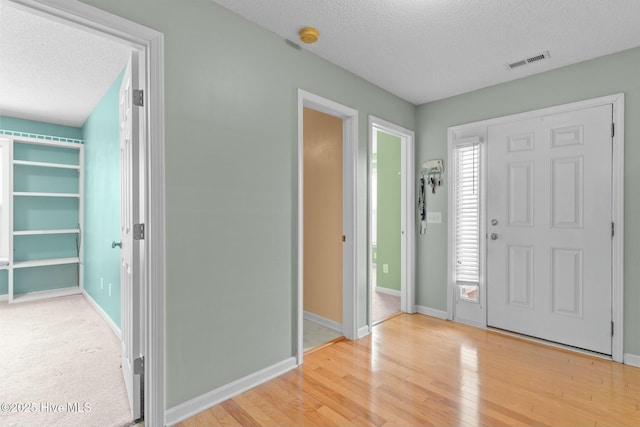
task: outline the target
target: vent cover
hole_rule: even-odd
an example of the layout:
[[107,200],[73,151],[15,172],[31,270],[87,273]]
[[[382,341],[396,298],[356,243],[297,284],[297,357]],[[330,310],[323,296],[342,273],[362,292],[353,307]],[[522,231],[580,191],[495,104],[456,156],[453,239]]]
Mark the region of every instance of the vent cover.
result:
[[507,69],[512,69],[532,63],[537,62],[550,57],[549,51],[544,51],[544,52],[531,56],[527,58],[523,59],[507,64]]

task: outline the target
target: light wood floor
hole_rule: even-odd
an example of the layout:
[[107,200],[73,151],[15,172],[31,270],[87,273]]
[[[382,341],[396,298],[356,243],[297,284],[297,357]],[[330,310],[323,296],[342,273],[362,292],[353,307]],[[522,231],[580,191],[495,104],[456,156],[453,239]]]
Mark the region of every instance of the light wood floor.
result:
[[179,426],[409,426],[487,426],[549,425],[564,426],[640,425],[640,369],[499,334],[419,315],[402,314],[375,327],[373,335],[358,341],[341,341],[306,357],[303,366],[184,421]]

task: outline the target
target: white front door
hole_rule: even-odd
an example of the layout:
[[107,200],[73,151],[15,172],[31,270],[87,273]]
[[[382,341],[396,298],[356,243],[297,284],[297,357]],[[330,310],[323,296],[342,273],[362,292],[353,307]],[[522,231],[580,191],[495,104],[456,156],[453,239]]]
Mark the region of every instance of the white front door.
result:
[[138,107],[133,105],[133,91],[138,81],[137,53],[133,51],[121,85],[119,96],[121,193],[121,329],[122,369],[130,405],[134,419],[140,419],[142,414],[141,401],[142,386],[140,375],[134,373],[134,361],[141,356],[140,339],[141,320],[140,315],[140,273],[138,269],[140,257],[140,243],[133,238],[133,228],[135,220],[139,217],[139,183],[138,179],[139,153]]
[[488,127],[487,209],[487,325],[605,354],[612,354],[611,322],[612,318],[612,104],[552,115]]

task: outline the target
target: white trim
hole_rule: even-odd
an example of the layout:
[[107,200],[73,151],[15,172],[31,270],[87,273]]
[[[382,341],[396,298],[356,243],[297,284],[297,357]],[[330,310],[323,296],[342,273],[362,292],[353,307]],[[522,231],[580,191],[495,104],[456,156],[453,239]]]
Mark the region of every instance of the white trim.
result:
[[120,329],[109,316],[104,310],[92,297],[86,290],[83,290],[82,294],[91,307],[98,313],[111,329],[120,342],[122,338]]
[[308,320],[328,328],[333,330],[342,334],[343,332],[343,326],[342,324],[321,316],[315,314],[304,310],[304,319]]
[[8,299],[8,294],[3,294],[1,295],[0,296],[0,302],[8,301],[9,297]]
[[366,325],[358,329],[358,339],[364,338],[372,332],[370,327],[368,326],[370,325]]
[[[375,136],[374,128],[401,138],[401,224],[402,232],[401,255],[401,289],[400,294],[402,311],[411,314],[416,312],[415,299],[415,271],[416,255],[415,242],[416,238],[415,219],[415,132],[377,117],[370,115],[368,126],[369,131],[368,162],[369,168],[371,164],[372,145]],[[370,217],[372,189],[369,170],[368,180],[368,215]],[[368,228],[369,236],[367,240],[368,254],[371,253],[370,240],[372,223]],[[368,313],[372,313],[372,300],[370,292],[368,292]],[[373,320],[369,314],[368,325],[370,331],[373,325]],[[371,260],[369,255],[367,259],[367,268],[369,273]],[[368,283],[367,289],[371,288]]]
[[442,310],[434,309],[429,307],[417,305],[416,308],[417,313],[428,316],[444,320],[447,320],[448,318],[447,312]]
[[386,288],[378,286],[375,287],[375,292],[400,297],[402,294],[402,292],[398,290]]
[[624,361],[623,363],[628,365],[640,368],[640,355],[637,355],[626,353],[625,352],[623,360]]
[[343,254],[343,335],[348,339],[357,339],[357,286],[358,281],[357,256],[358,249],[357,240],[357,177],[358,111],[353,109],[305,91],[298,88],[298,158],[297,249],[297,352],[296,356],[298,365],[303,363],[303,276],[304,220],[303,149],[303,108],[307,107],[343,119],[343,233],[346,237]]
[[[625,97],[623,92],[611,95],[550,107],[512,115],[455,126],[448,128],[449,162],[449,174],[451,170],[452,159],[451,150],[456,138],[477,135],[481,137],[486,135],[488,127],[500,124],[534,118],[539,116],[559,114],[609,104],[613,105],[613,122],[615,126],[615,134],[613,138],[612,215],[615,226],[615,233],[612,243],[612,318],[617,332],[612,336],[612,359],[617,362],[623,362],[625,356],[623,352],[624,348],[624,132],[625,128],[624,123]],[[454,258],[449,250],[448,261],[447,318],[453,319],[453,306],[455,295],[452,288],[454,274],[452,270],[452,263]],[[481,281],[486,282],[486,233],[481,232],[482,239],[481,248],[482,265],[484,269],[481,273]],[[451,196],[448,217],[449,241],[452,241],[452,221]],[[486,203],[481,201],[481,209],[482,215],[481,226],[486,228]],[[482,159],[481,174],[485,168],[486,159],[481,150]],[[486,286],[481,285],[481,295],[487,293],[482,291]],[[486,327],[486,309],[484,315],[484,327]],[[483,198],[486,193],[486,188],[483,184]],[[481,178],[486,183],[485,179]]]
[[146,128],[146,194],[145,201],[147,220],[144,247],[146,266],[141,266],[143,271],[143,294],[142,303],[145,310],[143,348],[145,352],[145,424],[151,426],[163,426],[165,417],[165,285],[166,281],[165,262],[165,217],[164,114],[164,35],[159,32],[76,0],[2,0],[68,24],[81,28],[141,50],[146,70],[145,104]]
[[207,409],[274,378],[296,368],[296,359],[292,357],[268,367],[213,390],[168,409],[166,415],[166,425],[174,425],[199,413]]

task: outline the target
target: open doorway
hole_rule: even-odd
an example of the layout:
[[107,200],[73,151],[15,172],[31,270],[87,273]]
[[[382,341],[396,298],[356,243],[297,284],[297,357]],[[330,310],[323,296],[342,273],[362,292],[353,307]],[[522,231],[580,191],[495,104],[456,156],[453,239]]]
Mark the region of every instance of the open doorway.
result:
[[[298,195],[297,218],[297,303],[294,308],[297,319],[295,333],[297,337],[297,363],[302,364],[305,350],[304,345],[305,319],[320,323],[348,339],[357,339],[356,266],[356,176],[357,134],[358,112],[350,108],[299,89],[298,94]],[[332,277],[321,280],[320,286],[327,286],[326,280],[333,281],[332,292],[334,302],[340,298],[336,295],[341,294],[341,303],[335,304],[330,311],[325,310],[319,315],[310,312],[309,308],[316,302],[314,298],[304,298],[307,293],[306,256],[308,238],[318,231],[314,227],[326,222],[326,215],[332,215],[331,225],[324,232],[327,246],[318,253],[328,257],[334,265]],[[315,196],[312,190],[307,191],[305,157],[309,153],[319,172],[319,185],[323,185],[328,176],[341,173],[341,180],[331,179],[331,187],[326,190],[333,200],[333,208],[319,217],[307,219],[307,211],[314,208],[306,205],[306,201],[313,200]],[[318,119],[319,130],[315,152],[305,150],[305,131],[307,127],[305,113],[310,113]],[[335,142],[331,144],[330,155],[320,153],[325,149],[326,136],[323,126],[329,124]],[[328,170],[325,162],[329,162],[333,165]]]
[[374,325],[387,319],[401,311],[401,293],[402,289],[401,270],[401,243],[402,239],[401,212],[401,143],[400,137],[385,132],[375,127],[372,131],[371,160],[371,198],[370,202],[371,234],[370,269],[369,274],[372,305],[371,318]]
[[304,351],[308,352],[342,337],[343,299],[343,207],[342,174],[343,156],[342,119],[310,108],[304,107],[303,112],[304,128],[303,132],[304,146],[304,220],[304,295],[303,299],[304,321]]
[[414,235],[415,229],[413,213],[414,199],[414,136],[413,132],[378,118],[370,117],[370,179],[369,208],[370,227],[369,232],[369,325],[373,326],[401,312],[414,313],[414,275],[413,271],[415,251]]
[[[92,61],[82,54],[84,49],[109,59],[108,74],[101,77],[108,80],[105,88],[90,70],[75,80],[76,86],[96,84],[100,93],[89,101],[90,112],[81,108],[82,102],[74,101],[79,111],[64,107],[74,103],[70,93],[62,95],[39,89],[37,97],[29,96],[24,80],[4,80],[8,74],[3,70],[3,86],[27,91],[21,99],[37,98],[41,105],[30,105],[26,102],[4,103],[9,97],[3,96],[1,126],[6,139],[14,149],[9,168],[4,168],[9,177],[9,226],[1,233],[9,238],[9,246],[19,250],[9,250],[6,284],[0,282],[0,291],[10,302],[27,301],[3,307],[3,314],[16,321],[12,331],[32,327],[36,317],[44,319],[45,324],[67,315],[64,330],[44,334],[52,342],[40,351],[29,351],[29,360],[36,356],[51,360],[55,357],[71,362],[53,364],[49,373],[38,372],[38,362],[14,369],[24,377],[33,373],[39,378],[51,376],[54,381],[44,395],[33,396],[25,395],[24,401],[37,401],[63,408],[72,418],[62,422],[66,425],[127,423],[142,417],[141,408],[128,403],[121,370],[121,342],[128,333],[124,319],[131,308],[135,318],[142,318],[140,298],[133,306],[124,307],[120,296],[120,258],[116,244],[120,240],[120,165],[118,91],[127,60],[134,49],[131,45],[88,32],[68,21],[2,2],[3,31],[11,28],[29,32],[29,41],[47,47],[45,56],[19,44],[23,37],[3,37],[3,64],[19,65],[34,84],[51,81],[37,76],[37,70],[44,69],[54,78],[73,70],[74,55],[95,66],[99,60]],[[56,411],[46,406],[31,409],[41,417],[7,421],[28,424],[50,424],[46,417]],[[112,396],[118,395],[116,383],[123,385],[124,406],[91,393],[103,390]],[[33,348],[34,343],[3,339],[5,352]],[[101,365],[95,361],[82,365],[88,354],[99,355],[97,360],[107,360],[116,368],[109,373],[100,370]],[[98,342],[80,343],[80,334],[71,332],[77,325],[90,327],[89,339],[104,338]],[[50,62],[48,68],[33,62],[33,56],[67,58]],[[47,110],[45,101],[56,100],[56,108]],[[67,374],[73,371],[81,377],[70,382]],[[7,40],[17,40],[12,48],[4,49]],[[114,408],[123,406],[126,413],[118,415]],[[17,392],[33,393],[32,389],[22,387]],[[47,84],[52,89],[66,86],[61,84]],[[30,310],[27,322],[18,322]],[[71,42],[61,44],[59,39],[67,37]],[[16,400],[22,394],[14,393],[11,397]],[[71,385],[71,394],[62,393]],[[75,352],[66,354],[67,346]],[[143,288],[139,278],[136,287]],[[92,98],[85,92],[83,98]]]

